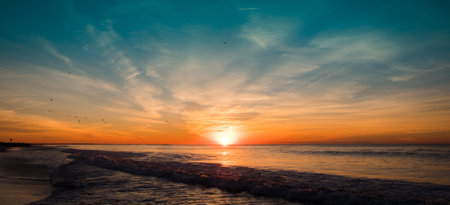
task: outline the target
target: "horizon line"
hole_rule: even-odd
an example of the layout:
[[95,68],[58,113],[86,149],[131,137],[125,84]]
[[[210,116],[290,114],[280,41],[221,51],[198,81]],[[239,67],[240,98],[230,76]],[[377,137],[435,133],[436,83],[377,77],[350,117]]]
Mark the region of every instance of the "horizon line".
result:
[[232,144],[225,146],[218,144],[176,144],[163,143],[155,144],[135,144],[107,143],[38,143],[16,142],[0,142],[0,144],[4,143],[5,144],[17,144],[24,143],[22,144],[41,145],[153,145],[186,146],[218,146],[222,147],[245,146],[262,146],[285,145],[450,145],[450,143],[354,143],[356,142],[350,143],[349,142],[343,143],[281,143],[259,144]]

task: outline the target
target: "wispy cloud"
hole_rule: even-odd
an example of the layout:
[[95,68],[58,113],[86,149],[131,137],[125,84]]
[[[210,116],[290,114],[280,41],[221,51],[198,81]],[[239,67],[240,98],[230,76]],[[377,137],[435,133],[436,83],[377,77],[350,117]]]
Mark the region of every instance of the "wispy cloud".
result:
[[259,10],[259,8],[238,8],[239,11],[252,11]]
[[[80,8],[90,6],[80,2],[68,5],[70,16],[62,20],[64,25],[55,27],[43,23],[39,30],[22,33],[24,40],[2,30],[0,54],[0,117],[9,133],[24,136],[40,132],[55,138],[63,132],[66,139],[82,134],[84,140],[131,139],[135,142],[156,143],[169,143],[210,142],[212,133],[233,128],[241,133],[241,142],[308,142],[370,135],[378,136],[392,133],[413,133],[422,130],[448,132],[449,105],[447,97],[450,92],[448,55],[450,46],[447,36],[440,26],[421,33],[406,32],[411,24],[395,25],[395,21],[388,22],[368,16],[356,19],[345,14],[336,16],[325,9],[324,14],[315,12],[315,3],[296,5],[272,5],[266,2],[253,5],[237,5],[228,2],[216,15],[196,4],[190,5],[188,9],[178,9],[169,2],[134,3],[118,2],[92,13]],[[63,29],[61,36],[53,33]],[[273,8],[283,8],[282,12]]]
[[35,40],[39,45],[40,43],[41,47],[55,57],[59,59],[69,66],[73,66],[72,64],[72,60],[68,57],[62,54],[55,48],[53,44],[52,44],[47,40],[41,37],[37,38],[35,38]]
[[275,46],[283,45],[283,43],[287,43],[292,32],[298,27],[297,23],[292,21],[288,19],[280,19],[262,18],[256,15],[250,15],[249,22],[242,27],[242,32],[241,36],[258,45],[264,48]]
[[126,56],[125,52],[115,47],[114,43],[120,40],[120,36],[114,30],[110,22],[108,22],[109,24],[106,31],[97,30],[97,29],[90,25],[86,29],[94,39],[97,47],[101,49],[110,68],[113,68],[115,72],[119,73],[125,82],[123,89],[127,90],[132,98],[141,106],[150,117],[157,118],[160,116],[159,112],[163,107],[157,96],[160,95],[160,90],[154,85],[150,81],[146,80],[146,76],[135,66],[133,65],[132,60]]
[[406,81],[411,79],[415,76],[411,75],[405,75],[401,76],[397,76],[389,77],[388,79],[394,82],[397,82]]

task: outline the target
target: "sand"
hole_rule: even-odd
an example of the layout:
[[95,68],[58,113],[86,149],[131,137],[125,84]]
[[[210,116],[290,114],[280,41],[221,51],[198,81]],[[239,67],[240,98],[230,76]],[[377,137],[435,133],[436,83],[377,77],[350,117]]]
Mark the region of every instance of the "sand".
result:
[[44,165],[36,164],[27,159],[10,156],[7,152],[0,152],[0,204],[7,204],[11,205],[22,204],[27,204],[31,202],[43,199],[50,195],[52,188],[49,179],[49,169]]

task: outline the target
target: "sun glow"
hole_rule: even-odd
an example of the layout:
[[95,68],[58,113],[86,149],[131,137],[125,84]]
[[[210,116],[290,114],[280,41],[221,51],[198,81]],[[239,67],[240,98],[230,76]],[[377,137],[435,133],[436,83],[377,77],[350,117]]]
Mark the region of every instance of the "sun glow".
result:
[[223,137],[220,139],[220,144],[221,142],[222,146],[228,146],[226,145],[230,144],[230,138],[228,137]]
[[237,137],[237,133],[235,131],[233,127],[230,127],[220,132],[216,132],[214,135],[215,139],[217,142],[217,143],[222,145],[223,146],[227,146],[235,143]]

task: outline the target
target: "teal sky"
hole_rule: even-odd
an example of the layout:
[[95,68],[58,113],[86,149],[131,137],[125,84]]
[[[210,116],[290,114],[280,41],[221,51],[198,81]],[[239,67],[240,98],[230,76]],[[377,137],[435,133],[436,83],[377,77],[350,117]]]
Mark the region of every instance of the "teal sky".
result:
[[341,143],[450,143],[450,17],[450,3],[445,1],[168,1],[0,1],[0,141],[5,141],[12,137],[24,141],[40,142],[165,143],[212,143],[215,134],[234,128],[241,143]]

